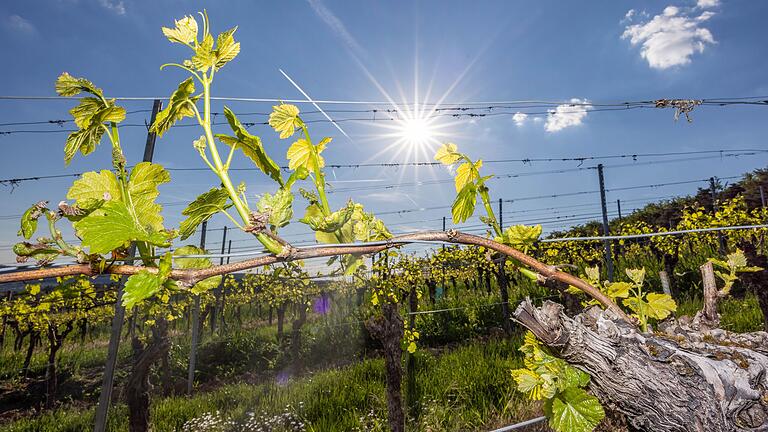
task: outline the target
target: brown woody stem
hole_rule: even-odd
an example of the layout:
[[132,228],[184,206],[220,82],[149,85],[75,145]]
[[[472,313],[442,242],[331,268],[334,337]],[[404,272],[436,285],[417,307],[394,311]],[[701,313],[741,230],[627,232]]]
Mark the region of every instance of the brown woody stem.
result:
[[[347,254],[365,254],[376,253],[389,248],[420,241],[441,241],[450,243],[481,246],[498,252],[508,256],[546,277],[571,285],[581,290],[629,323],[635,322],[601,291],[578,277],[561,271],[513,248],[483,237],[451,230],[449,231],[430,231],[408,234],[394,237],[385,244],[366,244],[339,246],[294,248],[284,256],[268,255],[229,264],[214,266],[204,269],[173,269],[169,277],[185,284],[191,285],[207,278],[282,262]],[[101,272],[87,264],[76,265],[0,274],[0,283],[32,280],[53,277],[80,275],[93,276]],[[131,275],[143,270],[157,272],[157,268],[128,265],[115,265],[107,268],[101,273],[126,275]]]

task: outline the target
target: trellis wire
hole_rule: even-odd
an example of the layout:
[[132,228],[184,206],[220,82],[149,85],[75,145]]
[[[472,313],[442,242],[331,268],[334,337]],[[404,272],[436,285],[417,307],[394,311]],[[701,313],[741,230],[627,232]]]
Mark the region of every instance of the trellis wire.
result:
[[505,432],[515,430],[535,424],[545,421],[547,417],[541,416],[511,425],[496,429],[490,432]]

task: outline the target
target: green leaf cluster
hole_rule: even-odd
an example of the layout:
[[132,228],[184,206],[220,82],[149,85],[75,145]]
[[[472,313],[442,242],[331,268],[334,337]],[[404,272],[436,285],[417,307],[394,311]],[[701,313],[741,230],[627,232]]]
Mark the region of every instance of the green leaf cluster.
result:
[[724,296],[728,295],[735,282],[739,280],[738,273],[757,272],[764,269],[756,266],[748,266],[747,260],[742,250],[738,249],[736,251],[727,255],[725,261],[713,258],[709,260],[720,270],[715,270],[715,275],[723,281],[724,285],[720,290],[720,295]]
[[[86,172],[72,184],[67,194],[67,198],[75,201],[75,206],[79,211],[74,216],[69,216],[74,222],[74,227],[78,236],[83,240],[83,246],[89,246],[91,254],[104,254],[116,249],[126,247],[133,241],[141,241],[158,246],[166,246],[173,235],[163,230],[162,208],[155,201],[159,195],[159,186],[170,181],[170,175],[161,165],[148,162],[141,162],[132,169],[126,188],[121,187],[119,179],[112,171]],[[125,197],[123,190],[127,193]]]
[[70,110],[71,114],[78,129],[68,135],[64,148],[65,162],[68,166],[78,150],[84,155],[92,153],[100,142],[107,129],[107,124],[116,124],[124,120],[126,114],[125,109],[116,105],[114,99],[107,100],[103,95],[103,91],[85,78],[76,78],[65,72],[58,77],[55,88],[57,93],[61,96],[69,97],[76,96],[84,91],[92,96],[81,98],[79,104]]
[[197,71],[205,73],[213,69],[218,70],[235,58],[240,53],[240,43],[234,40],[235,27],[219,34],[216,39],[215,43],[210,31],[207,13],[201,12],[201,17],[203,22],[202,31],[202,39],[197,21],[193,16],[187,16],[175,21],[175,28],[162,27],[162,32],[170,42],[186,45],[193,50],[193,55],[190,60],[185,60],[183,65],[187,68],[193,68]]
[[[677,306],[672,297],[666,294],[644,291],[643,287],[645,280],[646,272],[644,268],[636,269],[624,269],[629,281],[605,282],[601,281],[600,271],[598,266],[585,268],[585,279],[592,285],[599,289],[615,303],[622,298],[622,304],[632,312],[630,315],[636,318],[640,324],[642,331],[647,331],[649,319],[663,320],[676,310]],[[586,306],[601,305],[596,300],[592,299],[582,303]],[[568,292],[580,294],[584,292],[574,287],[569,287]]]
[[535,244],[539,239],[542,233],[542,229],[541,225],[528,226],[524,225],[513,225],[506,229],[501,236],[495,237],[495,241],[513,247],[526,253],[533,248]]
[[485,182],[493,176],[482,177],[479,170],[483,167],[482,160],[473,161],[466,155],[459,152],[457,146],[452,143],[445,143],[436,152],[435,159],[444,165],[451,166],[460,163],[456,170],[454,183],[457,195],[452,204],[452,219],[454,224],[465,222],[474,212],[478,196],[479,195],[482,200],[488,214],[487,220],[494,229],[497,235],[502,236],[501,230],[490,206],[490,200]]
[[182,211],[182,215],[187,216],[181,223],[179,229],[180,238],[184,240],[191,236],[195,231],[198,225],[209,219],[219,211],[223,211],[230,207],[228,192],[223,188],[213,188],[199,196]]
[[260,138],[249,133],[243,126],[234,113],[228,107],[224,107],[224,114],[235,136],[231,136],[220,134],[215,135],[217,139],[227,145],[234,148],[239,148],[260,170],[282,186],[283,182],[279,167],[266,153],[264,149]]
[[124,286],[124,291],[122,299],[123,306],[130,309],[156,294],[163,288],[173,290],[177,288],[176,283],[169,278],[172,268],[172,258],[170,253],[166,253],[160,261],[156,273],[149,270],[142,270],[128,278]]
[[584,390],[590,380],[589,375],[570,365],[563,360],[553,356],[540,343],[531,332],[526,332],[524,344],[519,348],[525,355],[524,362],[525,368],[513,370],[512,375],[517,385],[517,390],[526,394],[531,400],[544,400],[544,411],[551,427],[558,432],[591,432],[606,415],[598,399]]

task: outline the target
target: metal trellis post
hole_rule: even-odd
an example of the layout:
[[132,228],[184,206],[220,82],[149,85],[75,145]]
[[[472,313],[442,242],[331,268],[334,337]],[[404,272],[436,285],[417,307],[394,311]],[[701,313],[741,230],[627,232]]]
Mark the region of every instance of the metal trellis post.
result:
[[[603,167],[602,163],[597,165],[598,172],[602,214],[603,236],[609,236],[609,229],[604,179]],[[613,271],[614,273],[612,255],[610,240],[604,240],[604,250],[607,272],[609,281],[613,282]]]
[[[107,355],[100,396],[94,419],[94,432],[104,432],[106,428],[108,412],[112,397],[112,393],[114,381],[114,373],[116,366],[118,354],[120,338],[125,316],[125,309],[122,305],[122,300],[125,278],[122,278],[118,286],[118,290],[116,300]],[[147,136],[143,157],[143,162],[152,162],[156,140],[156,134],[149,132]],[[157,115],[162,108],[162,101],[156,98],[153,102],[153,106],[150,119],[150,126],[155,120]],[[132,245],[129,253],[131,257],[135,255],[135,245]],[[131,261],[127,261],[126,264],[131,264]]]
[[[199,340],[200,324],[199,320],[200,308],[200,296],[196,295],[194,299],[194,305],[192,311],[191,326],[192,332],[192,336],[190,348],[189,363],[187,389],[188,394],[192,394],[195,373],[197,348]],[[200,248],[204,250],[206,237],[207,221],[204,221],[201,226]]]

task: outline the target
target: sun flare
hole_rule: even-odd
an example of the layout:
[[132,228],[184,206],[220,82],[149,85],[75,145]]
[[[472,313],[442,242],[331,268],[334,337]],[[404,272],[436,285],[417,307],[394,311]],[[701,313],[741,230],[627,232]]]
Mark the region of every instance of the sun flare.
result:
[[435,139],[435,130],[431,126],[426,119],[420,118],[413,118],[411,119],[407,119],[401,122],[400,126],[399,136],[405,143],[416,146],[422,146]]

